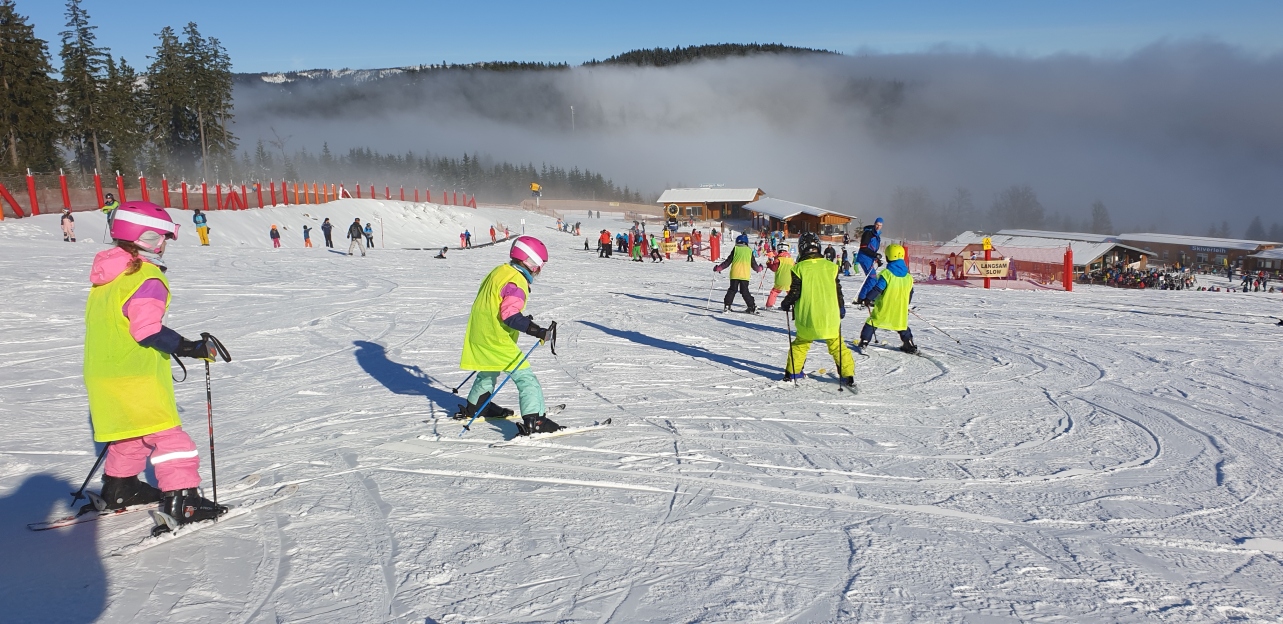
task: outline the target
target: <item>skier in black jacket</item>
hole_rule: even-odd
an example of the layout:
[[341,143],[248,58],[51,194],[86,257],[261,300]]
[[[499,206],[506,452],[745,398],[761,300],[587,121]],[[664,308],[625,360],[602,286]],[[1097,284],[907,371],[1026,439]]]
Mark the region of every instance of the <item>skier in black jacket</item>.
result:
[[327,248],[333,248],[332,235],[333,226],[330,222],[329,218],[325,218],[321,227]]
[[349,228],[347,236],[352,241],[349,247],[348,255],[353,255],[353,249],[359,249],[363,258],[366,254],[363,243],[365,234],[359,218],[356,218]]

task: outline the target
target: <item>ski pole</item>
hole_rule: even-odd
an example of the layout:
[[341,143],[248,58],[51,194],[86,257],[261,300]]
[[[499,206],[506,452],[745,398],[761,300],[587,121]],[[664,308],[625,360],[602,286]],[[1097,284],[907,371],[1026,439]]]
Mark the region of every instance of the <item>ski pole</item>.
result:
[[706,302],[706,311],[711,311],[710,304],[711,306],[711,298],[714,291],[716,276],[716,274],[710,281],[710,286],[708,298]]
[[73,498],[71,505],[73,509],[78,500],[84,498],[83,492],[92,478],[104,461],[106,454],[111,443],[107,442],[104,446],[90,472],[79,490],[71,494]]
[[797,385],[797,381],[794,370],[793,372],[792,341],[791,316],[790,312],[786,312],[786,323],[787,335],[789,340],[788,353],[788,370],[786,370],[796,387]]
[[952,336],[929,321],[917,314],[913,309],[908,310],[913,313],[915,317],[916,317],[935,329],[961,345],[960,341]]
[[[207,403],[207,421],[209,440],[212,489],[214,505],[218,505],[214,430],[212,418],[213,413],[212,406],[212,389],[210,364],[214,359],[205,359]],[[216,355],[222,357],[226,363],[231,361],[230,355],[219,340],[206,332],[201,334],[204,341],[215,350]]]
[[477,371],[472,371],[459,385],[452,389],[452,394],[458,394],[458,390],[465,384],[475,375]]
[[521,367],[535,349],[543,343],[543,341],[537,341],[524,355],[518,363],[509,371],[507,375],[496,388],[492,391],[490,395],[474,412],[473,416],[463,427],[459,435],[460,438],[468,431],[470,426],[483,412],[483,411],[517,370]]

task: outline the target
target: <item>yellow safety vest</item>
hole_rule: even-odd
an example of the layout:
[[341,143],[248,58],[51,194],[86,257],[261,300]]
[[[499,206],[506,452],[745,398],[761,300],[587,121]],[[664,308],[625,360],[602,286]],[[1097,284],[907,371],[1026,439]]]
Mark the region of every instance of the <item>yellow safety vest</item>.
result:
[[753,251],[748,245],[736,245],[733,249],[730,279],[735,280],[747,280],[751,278]]
[[909,299],[914,282],[911,274],[907,274],[903,277],[897,277],[888,269],[884,268],[878,276],[886,281],[887,287],[877,300],[870,315],[868,323],[879,328],[898,331],[907,329]]
[[89,295],[85,314],[86,330],[83,372],[96,442],[108,442],[144,436],[182,425],[175,402],[169,355],[156,349],[139,345],[129,332],[129,320],[123,315],[123,306],[148,279],[158,279],[168,288],[166,277],[156,266],[144,261],[134,275],[122,274],[107,284],[94,286]]
[[825,340],[839,337],[841,320],[837,297],[836,277],[838,272],[838,266],[822,257],[816,257],[798,262],[792,269],[792,273],[802,280],[801,296],[795,305],[793,312],[797,338],[804,340]]
[[786,291],[791,287],[792,269],[795,264],[794,259],[790,256],[780,256],[776,259],[778,263],[775,275],[773,287],[776,290]]
[[[510,371],[524,355],[517,347],[518,331],[504,324],[499,317],[503,287],[510,282],[516,284],[529,299],[529,286],[524,275],[510,264],[503,264],[491,271],[481,284],[471,310],[466,331],[460,365],[462,370],[489,371]],[[522,363],[521,368],[529,368],[529,361]]]

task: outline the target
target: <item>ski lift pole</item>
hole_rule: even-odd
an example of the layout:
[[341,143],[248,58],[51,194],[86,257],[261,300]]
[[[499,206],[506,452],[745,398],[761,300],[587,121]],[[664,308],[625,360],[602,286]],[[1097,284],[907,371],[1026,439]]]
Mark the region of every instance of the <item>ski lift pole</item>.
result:
[[509,371],[507,375],[491,393],[487,400],[477,407],[471,419],[463,427],[459,435],[461,437],[470,430],[470,425],[482,414],[484,410],[512,376],[525,362],[534,350],[544,343],[541,339],[535,343],[524,355],[518,363]]

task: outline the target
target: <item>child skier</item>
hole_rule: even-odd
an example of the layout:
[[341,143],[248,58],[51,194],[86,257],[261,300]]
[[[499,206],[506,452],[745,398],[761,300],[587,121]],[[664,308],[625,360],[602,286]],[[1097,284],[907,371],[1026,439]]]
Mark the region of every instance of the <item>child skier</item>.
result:
[[796,265],[790,254],[789,245],[781,243],[778,247],[775,258],[768,262],[767,267],[775,272],[773,287],[768,296],[766,304],[767,309],[773,309],[779,293],[789,291],[792,279],[792,268]]
[[879,216],[872,225],[864,226],[861,235],[860,245],[856,254],[856,261],[866,277],[856,301],[862,305],[866,303],[868,293],[876,282],[874,266],[882,266],[881,256],[879,252],[881,240],[881,230],[885,220]]
[[728,267],[731,269],[730,284],[724,296],[724,311],[731,311],[732,303],[737,292],[741,294],[747,306],[746,313],[756,313],[755,301],[749,290],[749,282],[750,272],[759,273],[765,269],[757,263],[755,254],[750,246],[747,234],[740,234],[735,241],[735,245],[725,261],[713,268],[715,272],[720,273]]
[[877,275],[865,300],[867,305],[871,307],[870,315],[862,330],[860,340],[856,350],[862,353],[874,336],[877,328],[893,330],[898,332],[902,340],[901,351],[912,354],[918,351],[907,323],[908,309],[912,298],[914,281],[904,262],[905,252],[903,247],[897,244],[891,244],[886,250],[887,266]]
[[280,248],[280,234],[277,228],[277,225],[273,224],[270,229],[269,233],[269,237],[271,240],[274,248]]
[[[183,524],[214,518],[228,511],[201,496],[197,447],[182,427],[175,400],[170,367],[171,356],[213,361],[216,350],[211,340],[189,341],[161,323],[171,296],[161,260],[168,239],[176,239],[178,229],[165,210],[147,201],[128,202],[117,209],[110,233],[116,245],[95,255],[90,277],[92,285],[86,308],[86,327],[83,371],[95,441],[108,444],[101,495],[107,510],[160,501],[160,510]],[[160,489],[137,479],[150,455]]]
[[[466,331],[460,364],[461,369],[478,371],[466,403],[454,417],[462,419],[472,419],[478,406],[485,403],[494,389],[500,372],[511,371],[512,379],[518,390],[522,422],[518,428],[521,435],[556,431],[561,427],[547,417],[542,390],[527,361],[513,370],[524,354],[517,346],[518,333],[524,333],[542,341],[549,340],[555,343],[556,323],[552,321],[546,329],[534,323],[533,318],[523,314],[534,277],[540,273],[549,256],[545,245],[535,237],[522,235],[515,240],[510,250],[510,262],[493,269],[482,282],[472,306]],[[486,407],[483,417],[505,417],[511,415],[512,411],[496,406],[492,400]]]
[[854,361],[841,336],[840,324],[845,315],[845,306],[838,276],[838,266],[821,254],[819,238],[813,233],[804,233],[799,240],[799,258],[791,271],[791,285],[780,307],[787,313],[793,311],[796,334],[791,342],[784,378],[786,382],[804,377],[804,364],[812,342],[823,339],[839,370],[842,385],[849,386],[854,384]]

